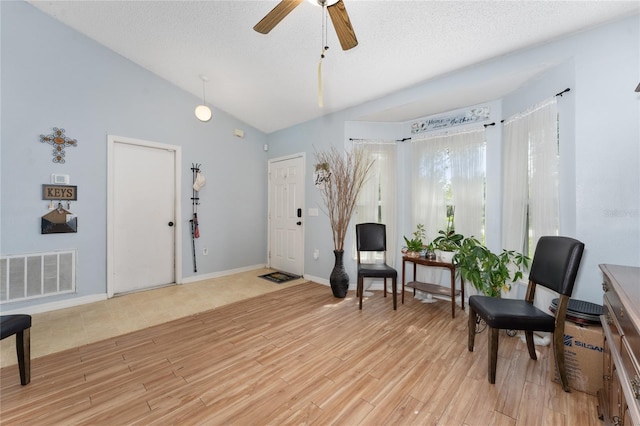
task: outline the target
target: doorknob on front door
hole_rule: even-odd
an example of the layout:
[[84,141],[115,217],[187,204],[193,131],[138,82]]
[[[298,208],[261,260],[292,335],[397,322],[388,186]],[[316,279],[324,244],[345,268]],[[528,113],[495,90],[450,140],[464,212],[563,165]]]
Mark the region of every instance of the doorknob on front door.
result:
[[302,225],[302,223],[303,222],[299,221],[296,223],[298,226]]
[[172,227],[174,224],[174,222],[170,221],[168,224],[169,227]]

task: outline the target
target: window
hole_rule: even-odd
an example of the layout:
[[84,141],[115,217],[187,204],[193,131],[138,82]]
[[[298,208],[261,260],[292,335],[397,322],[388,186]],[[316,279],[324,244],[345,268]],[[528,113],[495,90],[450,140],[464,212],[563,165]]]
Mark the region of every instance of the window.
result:
[[412,169],[412,194],[413,206],[412,219],[415,227],[419,222],[425,224],[428,241],[433,240],[439,230],[447,229],[448,222],[447,212],[451,210],[448,206],[455,208],[455,230],[464,235],[483,239],[484,233],[485,189],[485,143],[484,128],[477,130],[469,130],[453,134],[437,135],[411,141],[413,162]]
[[[358,197],[355,215],[355,223],[362,223],[369,222],[382,223],[386,225],[387,241],[387,252],[391,254],[387,258],[387,263],[393,267],[395,254],[398,250],[396,246],[397,235],[396,226],[396,175],[397,147],[395,142],[369,142],[365,141],[353,143],[362,147],[364,152],[368,159],[373,159],[374,163],[370,169],[369,176]],[[377,258],[363,258],[363,262],[373,262],[377,260],[382,260],[382,254],[378,253]],[[355,242],[354,242],[354,259],[356,255]]]
[[502,242],[505,249],[516,250],[532,256],[539,237],[545,235],[559,235],[559,223],[558,168],[559,161],[558,146],[558,115],[555,97],[508,119],[504,125],[503,166],[503,205]]

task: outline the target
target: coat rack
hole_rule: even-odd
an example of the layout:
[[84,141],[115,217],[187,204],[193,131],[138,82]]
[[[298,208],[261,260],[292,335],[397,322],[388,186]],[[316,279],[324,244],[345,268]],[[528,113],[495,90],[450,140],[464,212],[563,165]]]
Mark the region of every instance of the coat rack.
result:
[[190,218],[192,240],[193,260],[193,264],[194,272],[197,272],[197,265],[195,241],[200,235],[197,214],[197,209],[199,204],[199,190],[205,185],[205,179],[200,170],[201,164],[192,163],[191,172],[192,170],[192,195],[191,199],[192,201],[193,215],[191,220]]

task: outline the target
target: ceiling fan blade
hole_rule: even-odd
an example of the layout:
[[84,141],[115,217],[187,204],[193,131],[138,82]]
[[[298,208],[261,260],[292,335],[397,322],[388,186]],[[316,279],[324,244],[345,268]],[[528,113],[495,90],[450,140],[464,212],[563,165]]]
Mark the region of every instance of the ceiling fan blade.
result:
[[340,0],[332,6],[327,7],[330,16],[342,48],[344,50],[348,50],[358,45],[358,43],[346,9],[342,0]]
[[296,7],[304,0],[283,0],[273,8],[266,16],[253,27],[254,30],[260,33],[265,34],[269,33],[274,27]]

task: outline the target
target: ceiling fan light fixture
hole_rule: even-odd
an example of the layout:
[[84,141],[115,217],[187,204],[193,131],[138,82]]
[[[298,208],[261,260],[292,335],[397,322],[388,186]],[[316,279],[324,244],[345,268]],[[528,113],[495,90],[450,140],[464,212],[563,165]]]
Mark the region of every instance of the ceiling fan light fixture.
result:
[[339,1],[340,0],[308,0],[306,1],[316,6],[324,6],[328,7],[333,5]]
[[212,116],[212,112],[210,108],[206,105],[205,98],[205,84],[209,79],[203,75],[199,76],[203,83],[203,99],[202,104],[197,106],[195,109],[195,115],[197,119],[203,122],[206,122],[210,120]]

